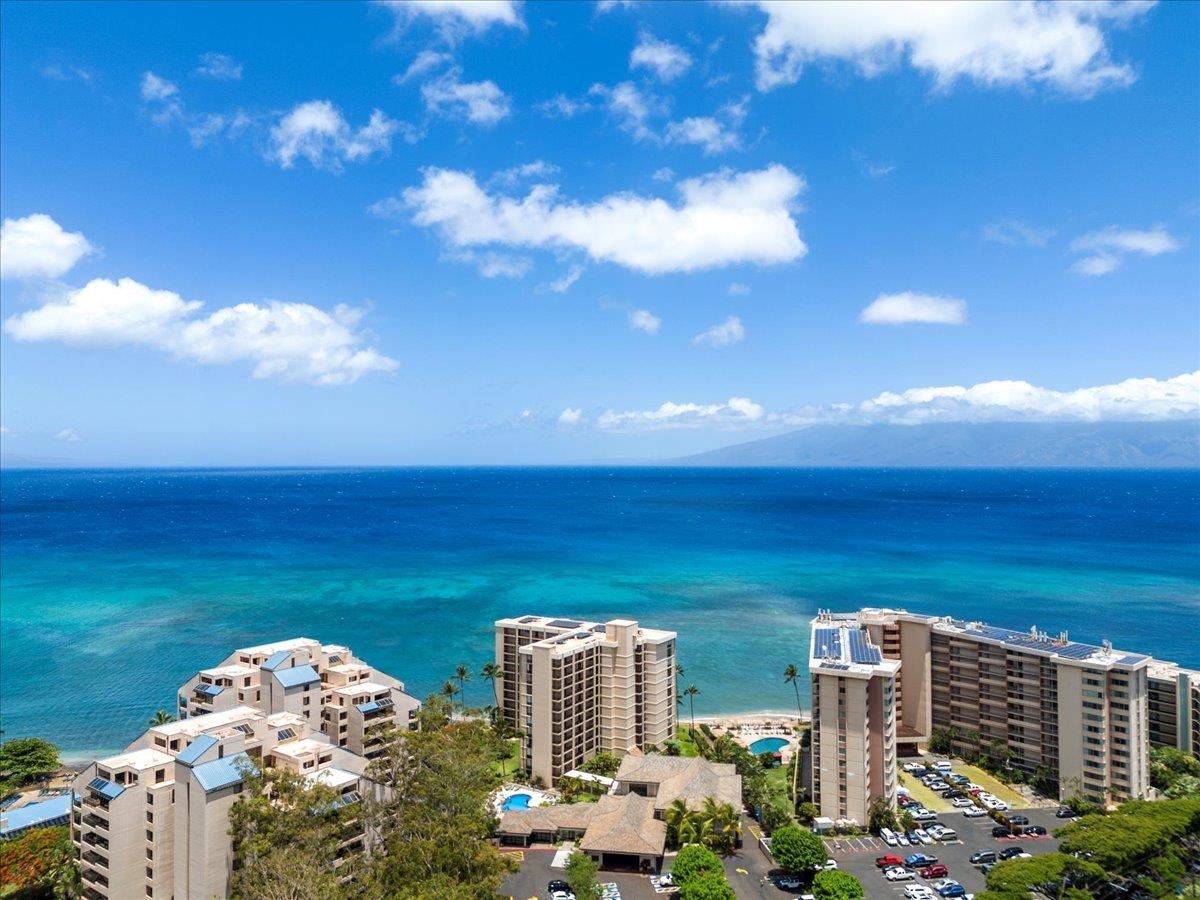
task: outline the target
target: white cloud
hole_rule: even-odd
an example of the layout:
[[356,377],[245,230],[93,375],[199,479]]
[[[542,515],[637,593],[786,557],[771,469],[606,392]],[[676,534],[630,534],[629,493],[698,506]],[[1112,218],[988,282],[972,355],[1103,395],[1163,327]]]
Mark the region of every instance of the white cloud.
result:
[[297,158],[307,159],[315,168],[339,169],[342,162],[363,160],[377,153],[385,154],[390,151],[391,139],[401,125],[377,109],[373,111],[367,124],[354,131],[338,108],[329,100],[312,100],[298,105],[280,119],[270,132],[270,147],[266,158],[277,162],[285,169],[292,168]]
[[63,82],[76,80],[89,84],[93,81],[94,75],[90,70],[79,66],[71,65],[63,65],[55,63],[45,66],[41,71],[42,76],[49,79]]
[[243,65],[230,56],[222,53],[209,52],[200,55],[200,64],[194,72],[195,76],[220,81],[233,81],[242,79]]
[[754,42],[758,86],[762,91],[797,81],[805,64],[835,60],[849,63],[869,78],[905,63],[933,77],[936,87],[944,90],[961,78],[986,86],[1019,86],[1042,83],[1072,95],[1089,96],[1101,89],[1128,85],[1137,78],[1130,65],[1113,62],[1106,40],[1105,26],[1125,24],[1144,14],[1152,4],[1138,0],[1053,3],[1004,0],[982,3],[971,0],[886,0],[849,4],[832,0],[811,0],[801,3],[778,0],[755,0],[752,4],[768,15],[766,27]]
[[562,410],[558,418],[558,424],[566,426],[571,426],[579,424],[582,419],[582,410],[578,408],[568,408]]
[[418,54],[403,74],[395,76],[392,81],[396,84],[402,84],[449,64],[453,61],[453,54],[429,49],[425,49]]
[[1039,247],[1044,246],[1055,234],[1054,229],[1041,229],[1015,219],[1003,219],[986,225],[983,229],[982,236],[984,240],[1011,246],[1030,246]]
[[705,346],[716,348],[730,346],[741,342],[745,336],[745,329],[739,317],[731,316],[722,322],[709,328],[693,337],[692,346]]
[[534,160],[534,161],[498,171],[493,176],[491,181],[510,186],[522,180],[551,177],[559,172],[558,167],[542,160]]
[[1130,230],[1111,226],[1103,230],[1079,237],[1071,243],[1072,252],[1089,254],[1076,261],[1071,268],[1077,273],[1088,276],[1099,276],[1108,274],[1118,269],[1127,255],[1134,254],[1153,256],[1178,250],[1181,244],[1161,226],[1146,230]]
[[173,83],[147,70],[143,75],[141,83],[141,95],[143,100],[150,101],[163,101],[178,95],[178,87]]
[[535,108],[544,115],[550,118],[570,118],[590,108],[589,104],[585,101],[574,99],[561,93],[550,99],[537,104]]
[[861,312],[859,321],[870,324],[896,325],[914,323],[960,325],[966,322],[967,305],[964,300],[910,292],[903,292],[894,294],[882,294]]
[[743,296],[748,295],[751,291],[750,286],[737,282],[733,282],[728,286],[727,293],[732,296]]
[[706,404],[665,402],[654,410],[617,412],[610,410],[604,412],[597,421],[599,427],[606,430],[624,430],[637,431],[702,427],[717,428],[736,428],[759,422],[765,415],[764,407],[747,398],[733,397],[723,403]]
[[883,163],[867,163],[866,167],[866,171],[869,176],[874,179],[879,179],[893,173],[897,167],[894,163],[888,162]]
[[524,28],[517,4],[511,0],[382,0],[382,4],[395,14],[397,27],[401,28],[420,17],[433,21],[447,39],[454,40],[466,33],[480,34],[494,25]]
[[1156,421],[1194,418],[1200,414],[1200,370],[1167,379],[1133,378],[1114,384],[1063,391],[1035,386],[1023,380],[995,380],[968,386],[951,385],[882,393],[863,402],[803,406],[780,412],[770,412],[747,398],[732,398],[725,403],[704,404],[668,402],[653,410],[615,412],[610,410],[601,415],[596,424],[603,429],[637,432],[674,428],[701,428],[772,430],[821,424],[863,424],[884,423],[917,425],[928,422],[1073,421]]
[[4,220],[0,228],[0,278],[57,278],[68,272],[81,258],[96,251],[82,233],[67,232],[49,215],[37,213],[21,218]]
[[500,277],[518,279],[524,277],[532,267],[532,260],[526,257],[515,256],[490,251],[479,253],[472,251],[466,251],[453,254],[449,257],[456,261],[474,264],[481,276],[491,279]]
[[645,68],[651,70],[663,82],[673,81],[685,73],[692,66],[692,57],[680,47],[667,41],[658,40],[648,33],[642,33],[639,37],[639,42],[632,51],[629,62],[630,69]]
[[661,318],[644,309],[636,309],[629,312],[628,317],[629,324],[632,329],[641,331],[652,336],[659,331],[661,324]]
[[663,167],[656,170],[652,176],[653,180],[660,182],[669,182],[674,180],[675,174],[673,170],[669,167]]
[[[425,169],[423,184],[403,191],[403,200],[418,225],[436,228],[455,248],[492,245],[581,250],[594,260],[612,262],[643,273],[689,272],[739,263],[777,264],[797,260],[808,251],[790,214],[794,201],[805,188],[804,180],[782,165],[772,165],[758,171],[737,173],[726,170],[678,183],[681,203],[627,193],[611,195],[588,204],[562,198],[554,185],[537,185],[522,199],[487,193],[468,172],[434,168]],[[399,209],[399,200],[384,200],[374,206],[382,215]]]
[[583,272],[583,267],[578,265],[572,265],[560,278],[552,282],[548,286],[550,291],[561,294],[567,292],[579,279]]
[[13,316],[4,322],[4,330],[20,341],[59,341],[74,345],[143,346],[170,353],[175,357],[205,364],[252,363],[254,377],[328,385],[351,383],[369,372],[393,372],[399,363],[364,345],[364,337],[354,329],[364,313],[340,304],[330,313],[304,303],[270,301],[264,304],[244,303],[218,309],[206,317],[197,315],[202,303],[184,300],[174,292],[152,289],[126,277],[117,282],[99,278],[40,307]]
[[634,0],[597,0],[596,7],[597,14],[603,14],[618,9],[630,9],[634,7]]
[[73,428],[68,427],[59,431],[55,436],[57,440],[68,442],[80,442],[82,439],[78,432]]
[[461,82],[461,69],[456,68],[425,84],[421,88],[426,107],[431,112],[465,118],[474,123],[490,127],[510,115],[511,105],[509,98],[493,81],[471,82]]
[[651,117],[666,113],[666,107],[661,100],[640,90],[633,82],[625,81],[610,87],[600,84],[593,85],[588,93],[603,99],[607,104],[610,112],[617,120],[621,128],[629,133],[637,140],[646,140],[655,141],[659,138],[649,124]]
[[666,142],[674,144],[691,144],[700,146],[705,155],[713,155],[741,147],[741,139],[737,132],[728,128],[725,124],[713,117],[690,117],[681,121],[669,123],[665,133]]

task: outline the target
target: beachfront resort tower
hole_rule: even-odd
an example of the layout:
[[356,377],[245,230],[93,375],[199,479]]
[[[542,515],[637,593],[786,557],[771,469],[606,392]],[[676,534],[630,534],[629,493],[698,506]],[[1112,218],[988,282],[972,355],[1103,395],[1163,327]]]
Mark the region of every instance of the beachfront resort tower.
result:
[[1149,743],[1153,747],[1173,747],[1200,758],[1200,671],[1185,669],[1173,663],[1154,661],[1148,668]]
[[[96,761],[76,777],[72,837],[81,853],[83,898],[227,897],[232,867],[228,812],[241,792],[245,766],[285,768],[336,790],[342,803],[355,803],[370,785],[363,776],[371,757],[379,752],[395,729],[413,728],[419,703],[404,691],[404,684],[355,658],[348,648],[301,638],[237,650],[217,667],[197,672],[179,691],[177,720],[152,727],[122,753]],[[364,836],[351,832],[346,835],[342,855],[358,851]]]
[[676,633],[640,627],[635,620],[617,619],[604,623],[529,615],[495,622],[495,659],[503,674],[495,686],[506,721],[524,735],[520,760],[525,772],[549,785],[602,750],[619,755],[648,744],[660,745],[675,736],[676,723]]
[[842,619],[823,613],[812,622],[809,661],[812,700],[811,789],[813,800],[825,817],[867,824],[870,804],[878,797],[892,803],[897,785],[896,740],[896,676],[901,663],[885,658],[866,632],[856,621]]

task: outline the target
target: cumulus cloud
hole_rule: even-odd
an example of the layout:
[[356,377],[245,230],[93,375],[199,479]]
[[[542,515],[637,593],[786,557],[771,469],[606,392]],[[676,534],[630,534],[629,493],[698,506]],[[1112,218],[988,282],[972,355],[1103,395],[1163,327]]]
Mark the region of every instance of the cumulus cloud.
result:
[[582,410],[578,408],[564,408],[560,414],[557,421],[560,425],[571,426],[579,424],[582,419]]
[[426,108],[433,113],[453,116],[486,126],[493,125],[507,117],[511,110],[511,103],[507,96],[494,81],[466,82],[461,81],[462,71],[456,67],[437,78],[424,84],[421,89]]
[[655,171],[652,175],[653,180],[660,182],[670,182],[674,180],[675,174],[673,170],[669,167],[661,167]]
[[1180,243],[1161,226],[1146,230],[1130,230],[1111,226],[1103,230],[1079,237],[1071,243],[1071,252],[1087,254],[1076,261],[1071,268],[1077,273],[1088,276],[1101,276],[1117,270],[1129,254],[1155,256],[1180,249]]
[[713,326],[694,336],[691,342],[693,346],[705,346],[715,348],[719,348],[733,345],[744,340],[745,334],[744,326],[738,316],[731,316],[722,322]]
[[83,257],[96,251],[83,234],[67,232],[49,215],[37,213],[21,218],[4,219],[0,229],[0,278],[58,278],[67,272]]
[[628,317],[629,324],[632,329],[641,331],[652,336],[658,332],[661,325],[661,318],[644,309],[636,309],[629,312]]
[[751,291],[750,287],[742,283],[734,282],[729,284],[727,292],[730,296],[743,296],[748,295]]
[[597,424],[601,429],[638,431],[703,427],[720,429],[744,427],[760,421],[765,415],[765,408],[749,399],[742,397],[732,397],[727,402],[708,404],[665,402],[655,409],[642,411],[606,411],[597,419]]
[[621,129],[629,133],[637,140],[658,141],[658,135],[650,125],[650,118],[666,113],[666,105],[656,97],[643,91],[632,82],[625,81],[611,87],[601,84],[593,85],[589,92],[593,96],[601,98],[607,105],[609,112],[617,121]]
[[665,133],[667,143],[696,145],[701,147],[705,155],[715,155],[725,151],[740,148],[741,142],[740,135],[724,123],[713,117],[689,117],[680,121],[669,123]]
[[490,251],[480,253],[469,250],[448,254],[448,258],[454,261],[475,265],[480,275],[486,278],[521,278],[529,272],[533,264],[529,258]]
[[59,431],[55,436],[57,440],[68,442],[78,442],[82,440],[82,438],[74,428],[67,427]]
[[377,109],[373,111],[367,124],[355,130],[351,127],[338,108],[330,100],[312,100],[298,105],[282,117],[270,132],[270,146],[266,157],[286,169],[292,168],[298,158],[307,159],[314,168],[339,169],[343,162],[361,161],[375,155],[390,152],[391,140],[401,125]]
[[985,225],[982,231],[982,237],[986,241],[1012,246],[1026,246],[1039,247],[1044,246],[1056,234],[1053,229],[1038,228],[1015,219],[1003,219]]
[[549,100],[536,104],[535,108],[544,115],[550,118],[557,118],[568,119],[590,108],[589,104],[585,101],[571,98],[561,92]]
[[494,26],[525,28],[518,10],[518,4],[510,0],[382,0],[382,4],[395,14],[397,28],[402,28],[419,19],[425,19],[434,23],[448,40],[455,40],[469,33],[479,34]]
[[669,428],[708,428],[752,430],[772,430],[821,424],[871,424],[882,423],[916,425],[930,422],[1073,421],[1155,421],[1193,418],[1200,414],[1200,370],[1166,379],[1132,378],[1118,383],[1065,391],[1039,387],[1022,380],[995,380],[968,386],[949,385],[885,392],[861,402],[802,406],[779,412],[771,411],[747,398],[731,398],[728,402],[711,404],[667,402],[652,410],[615,412],[609,409],[596,422],[604,430],[651,431]]
[[860,321],[869,324],[896,325],[915,323],[960,325],[966,322],[967,306],[964,300],[910,292],[903,292],[894,294],[882,294],[860,313]]
[[450,64],[453,60],[452,54],[427,48],[419,52],[404,73],[394,76],[392,80],[395,84],[400,85]]
[[1106,38],[1106,28],[1126,24],[1144,14],[1152,4],[1138,0],[1097,0],[1085,3],[1050,3],[1009,0],[981,3],[970,0],[945,0],[935,3],[906,0],[849,4],[828,0],[797,3],[784,0],[747,0],[767,15],[767,25],[754,42],[758,87],[763,90],[797,82],[806,64],[833,61],[848,63],[870,78],[905,63],[932,77],[937,89],[946,89],[961,78],[992,87],[1045,84],[1063,92],[1086,97],[1102,89],[1128,85],[1137,78],[1130,65],[1113,61]]
[[116,281],[97,279],[35,309],[16,314],[5,321],[3,329],[19,341],[58,341],[74,345],[146,346],[185,360],[206,364],[252,363],[254,377],[323,385],[350,384],[369,372],[394,372],[399,364],[365,344],[365,337],[356,330],[364,312],[340,304],[330,313],[305,303],[273,301],[261,304],[247,302],[219,309],[206,316],[199,315],[200,301],[187,301],[172,291],[156,290],[127,277]]
[[550,292],[562,294],[567,292],[579,279],[583,272],[583,267],[578,265],[573,265],[559,278],[552,282],[548,285]]
[[699,146],[707,156],[740,148],[741,138],[738,131],[747,114],[748,98],[722,106],[714,115],[689,117],[679,120],[666,122],[661,128],[656,120],[664,119],[670,111],[665,101],[630,81],[624,81],[612,86],[594,84],[589,91],[589,95],[600,99],[619,126],[636,140],[658,144],[691,145]]
[[541,160],[534,161],[498,171],[492,176],[492,181],[503,185],[510,186],[522,181],[533,179],[552,177],[559,172],[559,167]]
[[806,187],[802,178],[780,164],[742,174],[725,170],[678,183],[680,202],[673,204],[661,198],[621,192],[590,203],[565,199],[554,185],[536,185],[521,199],[487,192],[469,172],[435,168],[425,169],[423,183],[403,191],[402,200],[384,200],[372,209],[386,215],[406,206],[416,224],[437,229],[451,246],[461,248],[491,245],[582,251],[594,260],[610,262],[644,273],[690,272],[740,263],[778,264],[798,260],[808,251],[790,214],[795,200]]
[[630,69],[644,68],[649,70],[664,82],[673,81],[685,73],[692,66],[692,60],[689,54],[682,48],[670,42],[656,39],[651,34],[642,33],[637,44],[631,54],[629,62]]
[[242,79],[243,65],[230,56],[222,53],[208,52],[200,56],[200,64],[193,73],[198,77],[219,81],[234,81]]
[[162,101],[170,99],[178,94],[178,86],[152,72],[148,71],[143,74],[140,88],[142,99],[148,101]]

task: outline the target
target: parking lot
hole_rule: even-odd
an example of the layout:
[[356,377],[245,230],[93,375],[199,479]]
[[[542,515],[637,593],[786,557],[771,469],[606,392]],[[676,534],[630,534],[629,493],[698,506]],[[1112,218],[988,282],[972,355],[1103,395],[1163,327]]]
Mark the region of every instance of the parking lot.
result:
[[[903,858],[914,853],[924,853],[935,857],[948,868],[950,878],[960,882],[969,893],[978,893],[985,888],[984,876],[969,861],[970,855],[978,850],[994,850],[998,853],[1006,847],[1017,846],[1034,855],[1055,852],[1059,842],[1053,837],[996,839],[990,834],[995,822],[987,817],[971,819],[956,813],[945,813],[938,816],[938,822],[955,830],[960,838],[959,842],[905,847],[887,847],[882,841],[872,838],[845,838],[827,843],[831,856],[837,860],[840,868],[855,875],[864,885],[867,898],[901,899],[905,884],[926,884],[918,875],[912,882],[888,882],[874,863],[877,857],[889,854]],[[1043,825],[1050,831],[1065,824],[1064,820],[1056,819],[1052,810],[1040,809],[1021,809],[1020,813],[1028,817],[1031,824]]]

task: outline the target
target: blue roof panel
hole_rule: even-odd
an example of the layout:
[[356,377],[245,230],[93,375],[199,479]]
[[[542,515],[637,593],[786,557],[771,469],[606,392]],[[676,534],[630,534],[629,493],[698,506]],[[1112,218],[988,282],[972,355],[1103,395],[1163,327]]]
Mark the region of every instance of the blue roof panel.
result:
[[69,820],[71,809],[71,795],[67,794],[40,802],[32,803],[6,813],[0,819],[0,837],[9,838],[32,828],[64,824]]
[[224,688],[216,685],[204,683],[198,683],[195,689],[196,693],[202,694],[210,697],[214,697],[219,695],[223,692]]
[[116,799],[123,793],[125,789],[119,785],[100,777],[96,777],[90,781],[88,787],[100,794],[107,799],[111,801]]
[[291,658],[291,652],[286,650],[280,650],[270,656],[263,664],[261,668],[268,671],[273,671],[281,666]]
[[210,735],[200,735],[189,746],[176,757],[178,761],[189,766],[195,766],[200,757],[218,744],[218,740]]
[[207,762],[195,767],[192,771],[201,787],[208,793],[241,783],[242,777],[240,766],[250,761],[246,754],[238,754],[237,756],[218,759]]
[[312,665],[305,665],[273,672],[284,688],[289,688],[320,681],[320,677]]

